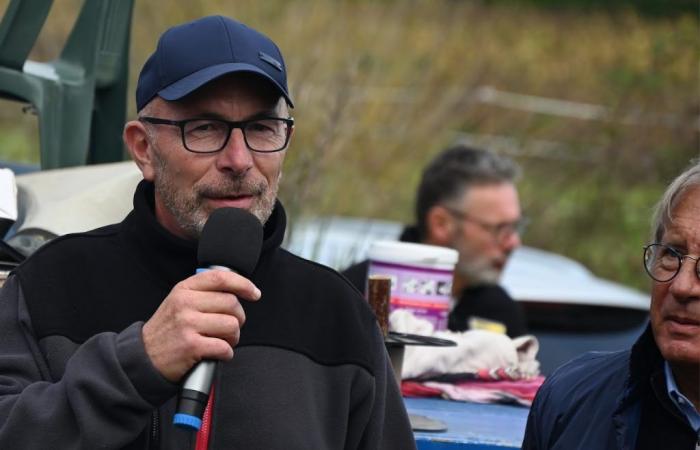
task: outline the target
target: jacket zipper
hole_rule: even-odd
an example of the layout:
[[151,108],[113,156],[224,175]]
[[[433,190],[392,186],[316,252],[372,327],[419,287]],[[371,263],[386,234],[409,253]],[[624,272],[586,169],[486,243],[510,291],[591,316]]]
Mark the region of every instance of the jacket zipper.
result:
[[159,443],[159,413],[158,409],[154,409],[152,414],[151,427],[151,433],[149,446],[149,450],[158,450],[160,446]]

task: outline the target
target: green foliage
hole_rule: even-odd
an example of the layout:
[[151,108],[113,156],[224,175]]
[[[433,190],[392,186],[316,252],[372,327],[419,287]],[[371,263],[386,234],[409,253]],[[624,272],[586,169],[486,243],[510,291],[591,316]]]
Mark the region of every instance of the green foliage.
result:
[[617,0],[613,1],[607,0],[486,0],[487,3],[494,4],[507,4],[516,5],[529,4],[544,8],[560,10],[574,10],[582,12],[601,11],[618,12],[627,9],[633,9],[639,13],[648,16],[656,17],[675,16],[681,14],[696,14],[698,11],[698,5],[696,1],[692,0]]
[[[641,270],[641,247],[646,241],[651,208],[669,181],[698,153],[700,97],[698,75],[700,48],[697,14],[682,12],[657,20],[624,7],[611,14],[593,9],[536,9],[527,2],[476,2],[445,0],[342,0],[196,1],[137,1],[134,15],[131,55],[131,93],[141,66],[154,47],[158,36],[173,24],[207,14],[228,14],[270,35],[281,46],[288,63],[297,129],[287,159],[281,195],[293,219],[305,214],[342,214],[411,221],[413,196],[423,165],[441,149],[459,139],[513,156],[525,168],[520,197],[532,222],[524,242],[568,255],[582,261],[597,274],[643,288],[648,285]],[[488,100],[492,92],[514,93],[575,102],[590,105],[599,115],[581,119]],[[32,55],[45,59],[58,52],[77,10],[78,0],[65,0],[61,9],[55,8],[48,28]],[[17,142],[18,117],[3,109],[0,113],[0,158],[11,148],[36,149],[36,141]]]

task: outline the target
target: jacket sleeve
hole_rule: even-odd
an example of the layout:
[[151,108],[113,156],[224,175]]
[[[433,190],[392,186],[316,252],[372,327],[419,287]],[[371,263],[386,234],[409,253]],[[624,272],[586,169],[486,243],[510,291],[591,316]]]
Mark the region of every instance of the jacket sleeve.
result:
[[539,450],[544,448],[541,444],[541,421],[540,412],[542,407],[543,397],[541,390],[541,388],[532,404],[531,408],[529,412],[524,436],[521,448],[523,450]]
[[373,322],[372,327],[374,348],[372,349],[375,356],[375,365],[373,403],[365,429],[357,448],[364,450],[374,449],[391,450],[409,450],[417,448],[403,400],[400,393],[379,327]]
[[153,408],[173,395],[176,388],[158,373],[146,355],[141,336],[142,323],[136,323],[119,333],[101,333],[78,345],[64,337],[50,337],[60,340],[63,348],[69,347],[75,350],[67,361],[62,375],[52,377],[45,354],[53,358],[44,339],[41,343],[35,336],[17,276],[10,276],[0,294],[0,448],[43,449],[47,447],[65,449],[109,449],[122,447],[137,437],[149,422]]
[[556,441],[556,428],[561,416],[562,411],[568,408],[568,395],[562,396],[562,388],[572,384],[569,382],[565,383],[563,387],[559,375],[566,372],[566,366],[563,366],[548,377],[539,389],[531,406],[526,426],[522,447],[523,450],[543,450],[551,447],[551,443]]

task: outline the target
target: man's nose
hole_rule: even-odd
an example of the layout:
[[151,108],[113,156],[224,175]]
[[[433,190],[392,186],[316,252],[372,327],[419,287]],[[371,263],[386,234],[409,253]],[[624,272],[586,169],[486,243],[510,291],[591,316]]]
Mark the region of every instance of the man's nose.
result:
[[502,248],[507,252],[509,252],[520,246],[522,242],[521,241],[520,234],[515,230],[514,230],[506,236],[503,240],[501,244]]
[[253,156],[246,143],[242,130],[238,128],[233,128],[231,134],[227,143],[218,156],[217,161],[217,167],[221,170],[230,170],[238,173],[245,172],[253,166]]

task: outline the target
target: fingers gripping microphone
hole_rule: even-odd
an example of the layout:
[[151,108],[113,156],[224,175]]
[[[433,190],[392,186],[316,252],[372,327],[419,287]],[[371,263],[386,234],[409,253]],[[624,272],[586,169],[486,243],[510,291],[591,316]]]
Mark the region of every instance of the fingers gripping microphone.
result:
[[[233,271],[249,277],[256,265],[261,251],[263,231],[260,221],[246,210],[228,207],[215,210],[210,216],[203,228],[198,247],[198,261],[200,268],[197,272],[208,270],[218,270]],[[175,425],[200,430],[203,413],[207,403],[216,365],[215,360],[202,360],[185,377],[173,422]]]

